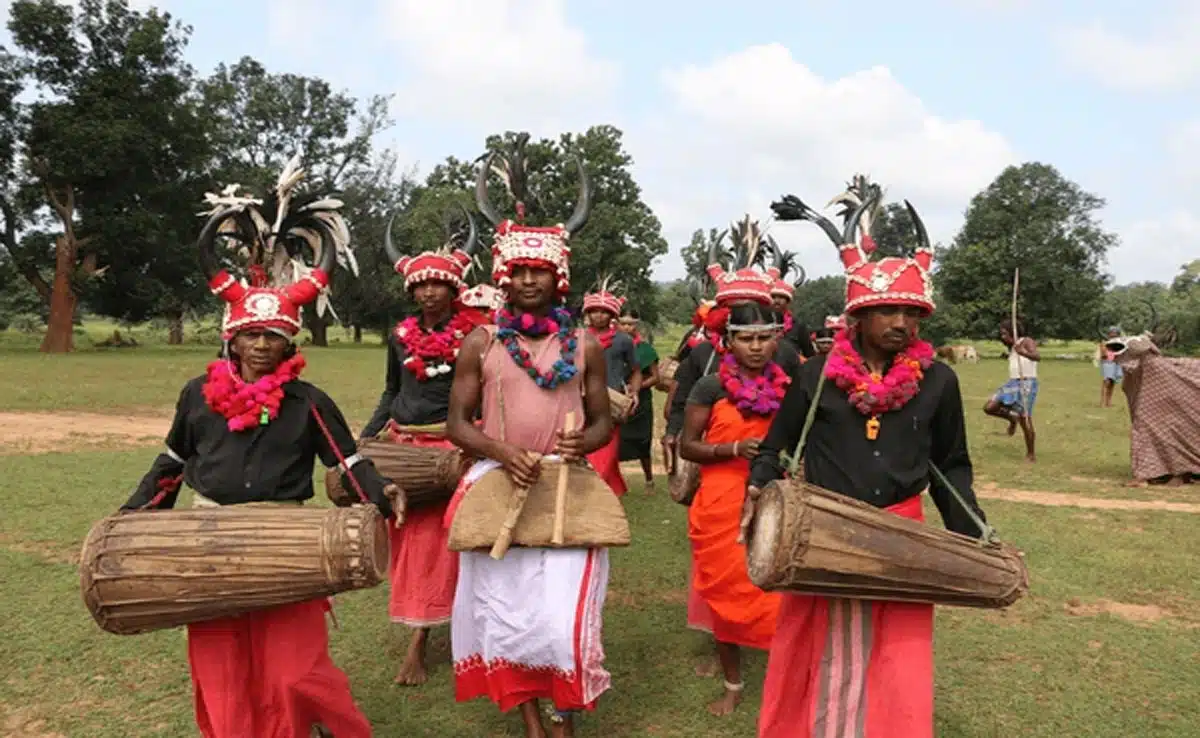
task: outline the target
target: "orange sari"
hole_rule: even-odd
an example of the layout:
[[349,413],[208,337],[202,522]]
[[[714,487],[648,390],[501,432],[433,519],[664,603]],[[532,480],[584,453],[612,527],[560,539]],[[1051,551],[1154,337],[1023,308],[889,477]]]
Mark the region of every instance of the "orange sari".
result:
[[[700,485],[689,511],[689,537],[692,543],[695,592],[711,609],[713,635],[720,642],[761,649],[770,649],[781,599],[778,594],[763,592],[750,581],[747,571],[745,546],[738,543],[739,522],[750,468],[747,459],[735,458],[703,465],[700,474]],[[712,407],[705,440],[712,445],[765,437],[774,416],[743,416],[728,399],[720,399]]]

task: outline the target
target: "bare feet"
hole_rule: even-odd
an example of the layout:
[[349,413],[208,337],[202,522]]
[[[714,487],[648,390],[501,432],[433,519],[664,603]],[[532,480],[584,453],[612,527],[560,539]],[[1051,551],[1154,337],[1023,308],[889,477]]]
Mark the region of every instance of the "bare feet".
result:
[[1006,432],[1009,437],[1014,436],[1017,428],[1018,423],[1016,415],[1010,415],[1009,425]]
[[418,686],[424,684],[428,679],[425,661],[425,651],[429,630],[422,628],[415,630],[404,660],[399,668],[395,677],[395,683],[404,686]]
[[1036,462],[1036,455],[1034,454],[1027,454],[1025,458],[1027,462],[1032,464]]
[[711,678],[717,675],[720,671],[720,664],[716,655],[706,655],[698,658],[695,664],[694,671],[697,676],[703,678]]
[[655,494],[656,490],[656,482],[654,478],[649,478],[644,481],[644,488],[647,495],[651,495]]
[[572,719],[568,717],[561,723],[557,723],[551,722],[549,733],[550,738],[574,738],[575,734]]
[[1185,483],[1185,478],[1181,475],[1177,475],[1170,478],[1165,484],[1165,486],[1170,487],[1182,487]]
[[314,724],[311,728],[310,738],[336,738],[327,728],[320,724]]
[[732,690],[726,689],[721,697],[708,705],[708,711],[715,716],[724,716],[732,714],[742,699],[742,689]]

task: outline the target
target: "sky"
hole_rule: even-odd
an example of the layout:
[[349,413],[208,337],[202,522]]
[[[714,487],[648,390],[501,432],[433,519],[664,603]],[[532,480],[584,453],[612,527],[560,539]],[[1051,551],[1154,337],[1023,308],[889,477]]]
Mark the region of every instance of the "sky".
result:
[[[1149,280],[1170,281],[1185,262],[1200,256],[1200,23],[1200,0],[933,0],[836,2],[787,1],[501,0],[132,0],[136,7],[158,6],[193,27],[187,58],[202,73],[249,54],[273,71],[319,76],[357,96],[391,94],[394,124],[376,143],[397,150],[403,164],[422,175],[448,155],[473,160],[489,133],[523,129],[539,139],[606,123],[622,129],[644,199],[659,217],[672,251],[653,266],[658,280],[682,276],[679,252],[696,228],[722,227],[750,212],[785,249],[797,251],[810,278],[841,271],[835,249],[811,223],[770,223],[769,202],[788,192],[820,207],[860,171],[885,185],[889,201],[911,200],[937,242],[953,239],[971,198],[1009,165],[1039,160],[1108,202],[1099,218],[1122,242],[1109,256],[1108,269],[1118,284]],[[6,19],[8,0],[0,0],[0,20]]]

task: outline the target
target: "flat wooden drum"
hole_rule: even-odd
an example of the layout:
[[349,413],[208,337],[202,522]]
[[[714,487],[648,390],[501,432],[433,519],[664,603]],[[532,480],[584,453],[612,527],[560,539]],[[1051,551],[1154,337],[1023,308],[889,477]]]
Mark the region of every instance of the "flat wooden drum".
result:
[[102,629],[115,634],[136,634],[330,596],[340,592],[377,586],[386,576],[390,549],[384,519],[374,505],[323,509],[271,504],[249,504],[176,510],[131,512],[110,516],[95,524],[83,544],[80,565],[81,589],[86,606]]
[[700,484],[700,466],[695,462],[682,458],[678,459],[676,473],[669,477],[668,491],[671,498],[676,502],[685,506],[691,505]]
[[[469,464],[469,459],[457,448],[424,447],[394,442],[386,438],[368,438],[358,442],[358,452],[372,461],[381,475],[393,481],[404,490],[407,510],[449,502]],[[353,487],[347,489],[343,486],[341,468],[335,467],[325,472],[326,494],[335,505],[344,507],[361,502]]]
[[1028,589],[1028,573],[1021,553],[1007,544],[990,544],[891,513],[804,482],[791,480],[773,482],[762,490],[751,526],[751,538],[747,547],[748,574],[755,585],[766,591],[785,591],[842,598],[901,601],[996,609],[1014,604]]
[[[630,529],[621,503],[604,480],[590,467],[582,463],[569,465],[564,534],[564,543],[558,547],[552,543],[558,471],[563,463],[555,460],[542,460],[539,481],[531,487],[512,536],[512,546],[580,548],[627,546],[630,542]],[[492,547],[503,525],[516,489],[513,480],[502,467],[486,473],[467,490],[454,517],[449,536],[449,548],[454,551],[466,551]]]
[[608,394],[610,402],[610,409],[613,421],[618,424],[625,422],[628,418],[632,404],[632,398],[622,392],[608,387]]
[[660,361],[659,370],[659,381],[654,388],[664,392],[669,391],[674,382],[674,377],[679,365],[679,361],[673,358],[665,358]]

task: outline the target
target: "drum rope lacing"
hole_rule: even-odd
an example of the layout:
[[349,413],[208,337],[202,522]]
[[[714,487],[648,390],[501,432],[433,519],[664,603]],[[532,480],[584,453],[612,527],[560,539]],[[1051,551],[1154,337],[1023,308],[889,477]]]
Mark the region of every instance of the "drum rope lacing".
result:
[[[968,504],[957,489],[937,466],[930,460],[929,466],[938,482],[948,489],[967,515],[981,532],[980,543],[999,544],[999,539],[994,528],[980,518]],[[788,459],[784,453],[789,475],[794,477],[797,473],[809,433],[814,422],[817,408],[826,377],[825,373],[821,371],[813,399],[810,404],[798,443],[793,454]]]

